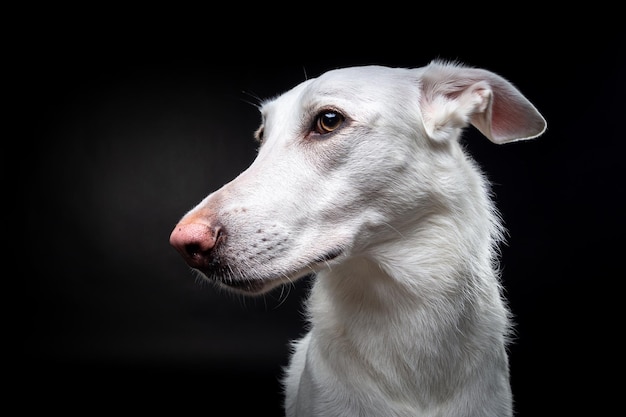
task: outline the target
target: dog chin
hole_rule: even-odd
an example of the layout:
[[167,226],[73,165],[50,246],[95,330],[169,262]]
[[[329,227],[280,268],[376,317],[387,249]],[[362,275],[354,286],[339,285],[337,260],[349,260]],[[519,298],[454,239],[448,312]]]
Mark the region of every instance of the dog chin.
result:
[[222,287],[234,292],[251,296],[264,294],[278,287],[293,282],[301,277],[296,277],[298,278],[287,280],[283,278],[263,279],[241,279],[221,280],[217,281]]

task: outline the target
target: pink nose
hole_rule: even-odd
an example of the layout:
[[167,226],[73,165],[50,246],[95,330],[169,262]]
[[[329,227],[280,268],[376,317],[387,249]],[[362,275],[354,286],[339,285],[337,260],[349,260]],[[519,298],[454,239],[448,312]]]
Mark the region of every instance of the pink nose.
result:
[[220,226],[214,226],[198,223],[190,223],[178,224],[174,229],[170,236],[170,243],[183,257],[190,266],[196,268],[203,268],[209,266],[212,260],[212,252],[218,244],[219,239],[222,234]]

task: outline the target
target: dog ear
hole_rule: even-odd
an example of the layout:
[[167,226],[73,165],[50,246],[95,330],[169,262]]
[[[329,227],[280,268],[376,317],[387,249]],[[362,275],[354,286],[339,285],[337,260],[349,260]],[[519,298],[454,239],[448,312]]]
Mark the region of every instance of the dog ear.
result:
[[425,129],[432,139],[439,141],[457,137],[461,129],[471,124],[490,140],[498,144],[535,138],[546,130],[546,121],[530,101],[523,96],[520,91],[509,82],[500,76],[487,70],[465,67],[453,64],[434,62],[425,68],[422,77],[422,90],[421,105]]

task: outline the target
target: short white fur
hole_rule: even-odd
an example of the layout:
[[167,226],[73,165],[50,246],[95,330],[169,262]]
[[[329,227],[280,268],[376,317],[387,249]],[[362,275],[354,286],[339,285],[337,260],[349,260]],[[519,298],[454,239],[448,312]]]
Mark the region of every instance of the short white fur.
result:
[[[490,71],[436,60],[425,67],[412,69],[371,66],[334,69],[260,105],[263,121],[259,131],[260,146],[257,158],[245,172],[206,198],[182,218],[172,234],[172,242],[206,278],[246,294],[260,294],[315,272],[306,306],[308,325],[305,336],[293,343],[293,354],[284,375],[286,416],[407,416],[512,416],[513,408],[507,353],[511,322],[499,278],[498,249],[504,230],[491,196],[489,183],[459,140],[464,129],[473,124],[487,139],[499,144],[538,137],[546,130],[546,121],[532,104],[509,81]],[[339,115],[346,119],[331,133],[316,133],[315,124],[324,114]],[[189,248],[203,244],[197,227],[204,227],[212,240],[201,257]]]

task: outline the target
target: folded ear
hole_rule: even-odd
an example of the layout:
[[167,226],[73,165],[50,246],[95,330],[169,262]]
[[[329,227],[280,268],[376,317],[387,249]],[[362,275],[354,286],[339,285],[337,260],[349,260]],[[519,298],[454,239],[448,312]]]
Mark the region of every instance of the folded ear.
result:
[[529,100],[525,98],[517,88],[500,76],[487,70],[460,66],[455,64],[434,61],[425,68],[422,77],[422,89],[421,106],[425,129],[432,139],[441,141],[457,137],[461,129],[471,124],[490,140],[497,144],[534,138],[542,134],[546,128],[546,121]]

